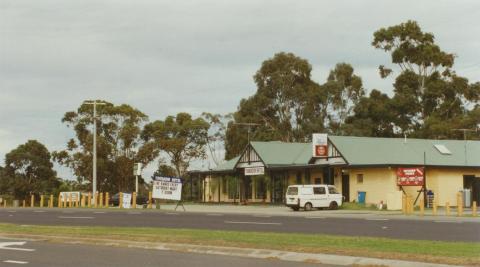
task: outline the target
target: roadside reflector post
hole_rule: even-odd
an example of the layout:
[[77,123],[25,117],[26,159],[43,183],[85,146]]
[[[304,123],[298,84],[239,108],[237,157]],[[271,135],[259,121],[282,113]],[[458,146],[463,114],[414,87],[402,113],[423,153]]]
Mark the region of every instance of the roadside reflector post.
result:
[[103,202],[104,204],[103,199],[104,201],[103,194],[105,193],[101,192],[100,191],[99,203],[99,207],[102,208],[103,208]]
[[32,193],[31,198],[30,206],[33,208],[34,206],[35,197]]
[[476,217],[477,215],[477,205],[476,201],[473,201],[472,206],[472,216]]
[[109,192],[106,192],[105,195],[105,205],[104,206],[108,208],[109,206]]
[[123,208],[123,194],[121,191],[119,194],[119,208]]
[[89,191],[87,198],[88,196],[87,201],[87,207],[90,208],[91,206],[91,194]]
[[450,203],[448,202],[446,202],[445,207],[446,215],[449,216],[450,214]]
[[41,195],[40,198],[40,208],[43,208],[44,202],[44,195]]
[[148,208],[151,209],[152,207],[152,193],[153,192],[149,191],[148,198]]
[[457,192],[457,216],[462,216],[463,212],[463,203],[462,194],[461,192]]
[[132,206],[134,210],[136,207],[136,201],[137,203],[136,198],[137,194],[138,193],[134,192],[132,194]]
[[424,200],[422,199],[420,199],[419,208],[420,206],[420,216],[424,216]]

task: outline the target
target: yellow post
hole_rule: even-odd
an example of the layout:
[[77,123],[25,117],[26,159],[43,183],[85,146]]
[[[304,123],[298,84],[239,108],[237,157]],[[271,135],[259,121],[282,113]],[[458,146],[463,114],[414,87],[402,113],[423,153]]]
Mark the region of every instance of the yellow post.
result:
[[406,206],[407,208],[406,201],[406,197],[403,193],[402,196],[402,213],[405,214],[406,214]]
[[3,203],[3,207],[6,208],[7,204],[7,200],[5,199]]
[[94,208],[97,208],[98,202],[98,192],[95,192],[93,200],[94,202]]
[[91,194],[89,191],[87,198],[88,196],[87,203],[87,207],[90,208],[91,208]]
[[35,198],[33,194],[31,196],[31,201],[30,205],[33,209],[34,206]]
[[85,197],[82,193],[81,195],[81,203],[80,204],[83,209],[85,206]]
[[109,192],[106,192],[105,195],[105,207],[107,207],[108,209],[109,205]]
[[477,215],[477,205],[476,201],[473,201],[472,206],[472,216],[476,217]]
[[72,206],[72,199],[73,201],[72,197],[72,193],[69,193],[68,196],[68,207],[71,208]]
[[152,207],[152,192],[149,191],[148,200],[148,208],[151,209]]
[[433,205],[432,208],[432,215],[436,215],[437,213],[437,200],[435,199],[431,202],[433,202],[432,205]]
[[40,208],[43,208],[44,202],[44,195],[41,195],[40,198]]
[[99,205],[101,209],[103,206],[103,205],[104,201],[103,203],[104,198],[103,197],[104,193],[102,191],[100,194]]
[[62,194],[60,193],[58,197],[58,208],[62,208],[62,202],[61,198]]
[[123,194],[121,191],[119,194],[119,208],[123,208]]
[[23,200],[23,208],[27,207],[26,206],[26,202],[27,201]]
[[80,202],[81,194],[80,192],[77,196],[76,201],[76,206],[77,208],[80,207]]
[[419,207],[420,205],[420,216],[424,216],[424,201],[422,197],[420,200]]
[[450,214],[450,203],[448,202],[446,202],[445,207],[446,215],[449,216]]
[[136,192],[133,192],[132,197],[132,208],[135,209],[136,209]]
[[53,201],[53,194],[51,194],[49,200],[49,208],[53,208],[53,204],[54,206]]
[[457,192],[457,216],[462,216],[463,214],[463,201],[462,194],[461,192]]

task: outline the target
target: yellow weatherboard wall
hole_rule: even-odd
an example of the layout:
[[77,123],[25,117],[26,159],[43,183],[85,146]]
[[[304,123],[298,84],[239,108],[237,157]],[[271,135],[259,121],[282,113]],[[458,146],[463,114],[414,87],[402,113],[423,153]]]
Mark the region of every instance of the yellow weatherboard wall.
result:
[[[351,200],[356,200],[359,191],[363,191],[366,192],[366,197],[365,202],[368,204],[377,204],[382,201],[388,205],[387,200],[388,194],[394,194],[399,191],[396,182],[396,173],[394,168],[363,168],[359,169],[349,169],[350,181],[350,196]],[[363,174],[363,183],[357,183],[357,175]]]

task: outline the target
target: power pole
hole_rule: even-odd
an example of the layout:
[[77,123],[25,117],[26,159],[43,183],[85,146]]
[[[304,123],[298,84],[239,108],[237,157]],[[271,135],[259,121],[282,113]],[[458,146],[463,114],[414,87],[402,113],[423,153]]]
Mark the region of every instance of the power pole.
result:
[[105,103],[99,102],[98,103],[95,99],[94,101],[85,101],[84,104],[91,105],[93,105],[93,155],[92,159],[93,163],[92,174],[92,192],[94,196],[97,191],[97,152],[96,145],[97,125],[97,121],[96,119],[97,115],[96,106],[99,105],[105,105]]

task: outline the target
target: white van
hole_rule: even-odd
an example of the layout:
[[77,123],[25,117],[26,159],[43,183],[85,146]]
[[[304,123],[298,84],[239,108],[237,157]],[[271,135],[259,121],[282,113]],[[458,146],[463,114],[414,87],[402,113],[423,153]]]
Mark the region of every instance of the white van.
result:
[[341,206],[343,201],[343,197],[337,190],[334,185],[330,185],[316,184],[314,185],[294,185],[288,186],[286,194],[286,206],[291,207],[294,211],[298,211],[301,207],[308,211],[314,208],[323,208],[336,209]]

